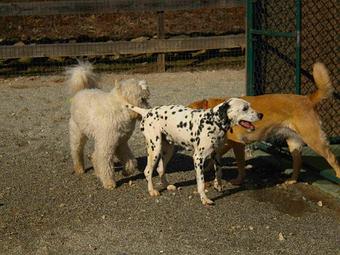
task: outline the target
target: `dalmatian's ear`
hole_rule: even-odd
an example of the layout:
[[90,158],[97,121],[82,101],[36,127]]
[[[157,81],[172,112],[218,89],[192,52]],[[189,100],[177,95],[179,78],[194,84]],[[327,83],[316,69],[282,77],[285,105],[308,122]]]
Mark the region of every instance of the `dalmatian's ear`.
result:
[[231,99],[230,99],[226,101],[218,108],[220,109],[218,109],[221,114],[227,114],[227,112],[230,107],[230,103]]

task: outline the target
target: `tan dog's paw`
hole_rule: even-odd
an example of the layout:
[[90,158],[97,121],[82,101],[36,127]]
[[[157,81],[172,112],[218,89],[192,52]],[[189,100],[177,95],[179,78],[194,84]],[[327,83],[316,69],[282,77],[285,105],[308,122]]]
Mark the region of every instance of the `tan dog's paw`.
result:
[[340,171],[338,172],[336,172],[336,177],[340,179]]
[[149,191],[150,196],[154,197],[159,196],[160,196],[160,195],[159,191],[154,189],[154,190]]
[[234,185],[238,186],[242,184],[243,184],[244,180],[243,178],[236,178],[231,180],[230,179],[230,183]]
[[206,197],[205,198],[201,198],[202,204],[205,205],[214,205],[214,202]]
[[214,184],[214,189],[218,191],[218,192],[222,192],[223,190],[223,185],[217,181],[215,179]]
[[297,182],[297,180],[290,179],[286,181],[285,180],[284,184],[289,185],[296,184]]

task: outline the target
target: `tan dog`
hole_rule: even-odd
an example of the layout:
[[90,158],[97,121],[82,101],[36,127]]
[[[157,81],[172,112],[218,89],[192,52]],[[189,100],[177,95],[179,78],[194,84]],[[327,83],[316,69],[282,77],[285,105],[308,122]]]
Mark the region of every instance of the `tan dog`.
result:
[[[295,183],[298,178],[302,163],[301,150],[305,143],[317,153],[326,159],[329,164],[335,171],[337,177],[340,178],[340,168],[335,156],[330,150],[324,133],[321,128],[321,122],[317,113],[314,108],[321,100],[330,96],[332,92],[332,85],[326,67],[320,63],[315,63],[313,67],[313,76],[318,89],[313,93],[309,95],[279,94],[270,94],[258,96],[246,96],[241,98],[250,103],[255,110],[264,114],[264,118],[260,121],[255,123],[256,130],[251,132],[239,126],[234,127],[232,131],[227,132],[225,146],[219,150],[220,155],[224,154],[232,148],[234,152],[238,168],[238,174],[237,178],[230,181],[234,184],[241,184],[245,176],[245,144],[254,142],[264,140],[273,135],[278,135],[285,138],[293,159],[293,173],[288,183]],[[190,104],[189,107],[198,109],[199,108],[205,109],[214,107],[228,98],[211,98],[205,100],[197,101]]]

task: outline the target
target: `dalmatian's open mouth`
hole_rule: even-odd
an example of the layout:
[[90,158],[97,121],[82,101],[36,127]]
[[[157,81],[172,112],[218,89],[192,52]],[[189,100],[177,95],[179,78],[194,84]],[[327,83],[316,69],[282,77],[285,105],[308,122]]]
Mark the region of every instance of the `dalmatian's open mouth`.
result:
[[251,122],[243,120],[240,120],[239,123],[239,125],[243,127],[244,128],[249,129],[247,130],[254,131],[255,129],[255,127]]

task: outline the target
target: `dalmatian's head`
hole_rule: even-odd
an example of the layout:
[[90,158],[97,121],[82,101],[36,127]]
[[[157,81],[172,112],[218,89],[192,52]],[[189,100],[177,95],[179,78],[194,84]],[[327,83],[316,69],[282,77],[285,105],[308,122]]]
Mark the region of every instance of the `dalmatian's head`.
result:
[[235,125],[239,125],[251,131],[255,130],[255,126],[251,123],[260,120],[263,118],[263,114],[256,112],[252,107],[251,109],[250,103],[242,99],[236,98],[231,98],[217,106],[218,108],[218,116],[222,124],[222,128],[227,129]]

